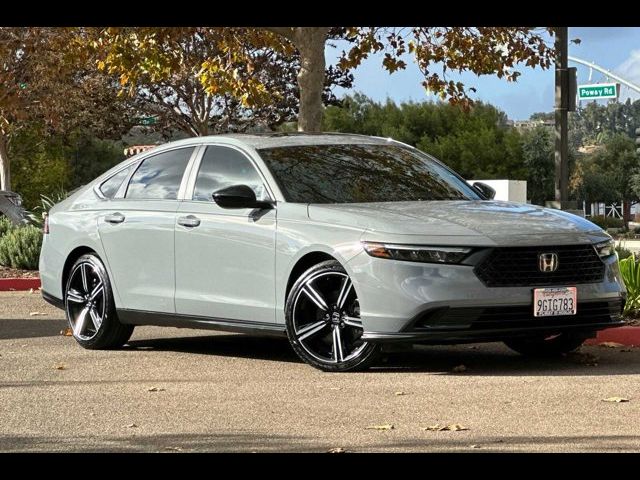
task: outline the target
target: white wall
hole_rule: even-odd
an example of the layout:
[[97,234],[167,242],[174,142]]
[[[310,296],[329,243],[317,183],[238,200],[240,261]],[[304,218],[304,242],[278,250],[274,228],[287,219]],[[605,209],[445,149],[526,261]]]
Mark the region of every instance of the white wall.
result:
[[527,202],[527,181],[507,180],[468,180],[469,185],[475,182],[481,182],[490,186],[496,190],[495,200],[499,200],[510,201],[523,203]]

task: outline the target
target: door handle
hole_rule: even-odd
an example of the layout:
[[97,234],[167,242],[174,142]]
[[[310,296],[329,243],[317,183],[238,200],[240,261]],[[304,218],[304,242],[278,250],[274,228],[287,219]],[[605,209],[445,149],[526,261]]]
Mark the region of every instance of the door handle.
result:
[[119,213],[115,213],[107,215],[104,217],[105,222],[113,224],[118,224],[124,222],[125,218],[126,217],[122,214],[118,212]]
[[178,224],[186,227],[193,228],[199,226],[201,222],[200,219],[192,215],[189,215],[185,217],[179,217],[177,221]]

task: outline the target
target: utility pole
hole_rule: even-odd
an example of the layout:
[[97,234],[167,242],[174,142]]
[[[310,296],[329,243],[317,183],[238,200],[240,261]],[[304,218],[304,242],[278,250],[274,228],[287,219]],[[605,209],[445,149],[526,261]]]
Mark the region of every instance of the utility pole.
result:
[[555,200],[559,209],[565,208],[568,200],[568,125],[569,93],[566,80],[568,76],[568,27],[555,27],[555,48],[556,52],[555,71]]

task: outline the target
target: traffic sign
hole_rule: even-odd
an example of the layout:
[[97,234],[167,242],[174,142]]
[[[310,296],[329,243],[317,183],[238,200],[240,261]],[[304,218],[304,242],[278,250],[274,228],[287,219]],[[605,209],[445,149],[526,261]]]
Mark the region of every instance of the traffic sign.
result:
[[596,99],[605,99],[618,98],[619,92],[619,85],[615,83],[604,83],[600,84],[582,85],[578,86],[578,92],[579,100]]

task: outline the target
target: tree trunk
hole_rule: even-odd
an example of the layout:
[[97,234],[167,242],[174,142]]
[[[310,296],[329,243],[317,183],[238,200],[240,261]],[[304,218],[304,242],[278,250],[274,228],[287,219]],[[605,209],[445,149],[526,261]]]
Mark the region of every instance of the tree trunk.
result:
[[6,139],[4,135],[0,134],[0,190],[11,190],[10,173],[10,163],[7,148],[7,143]]
[[305,132],[320,132],[322,123],[322,94],[324,86],[325,68],[325,44],[329,27],[295,27],[293,33],[293,41],[300,55],[300,69],[297,77],[300,97],[299,102],[298,131]]

